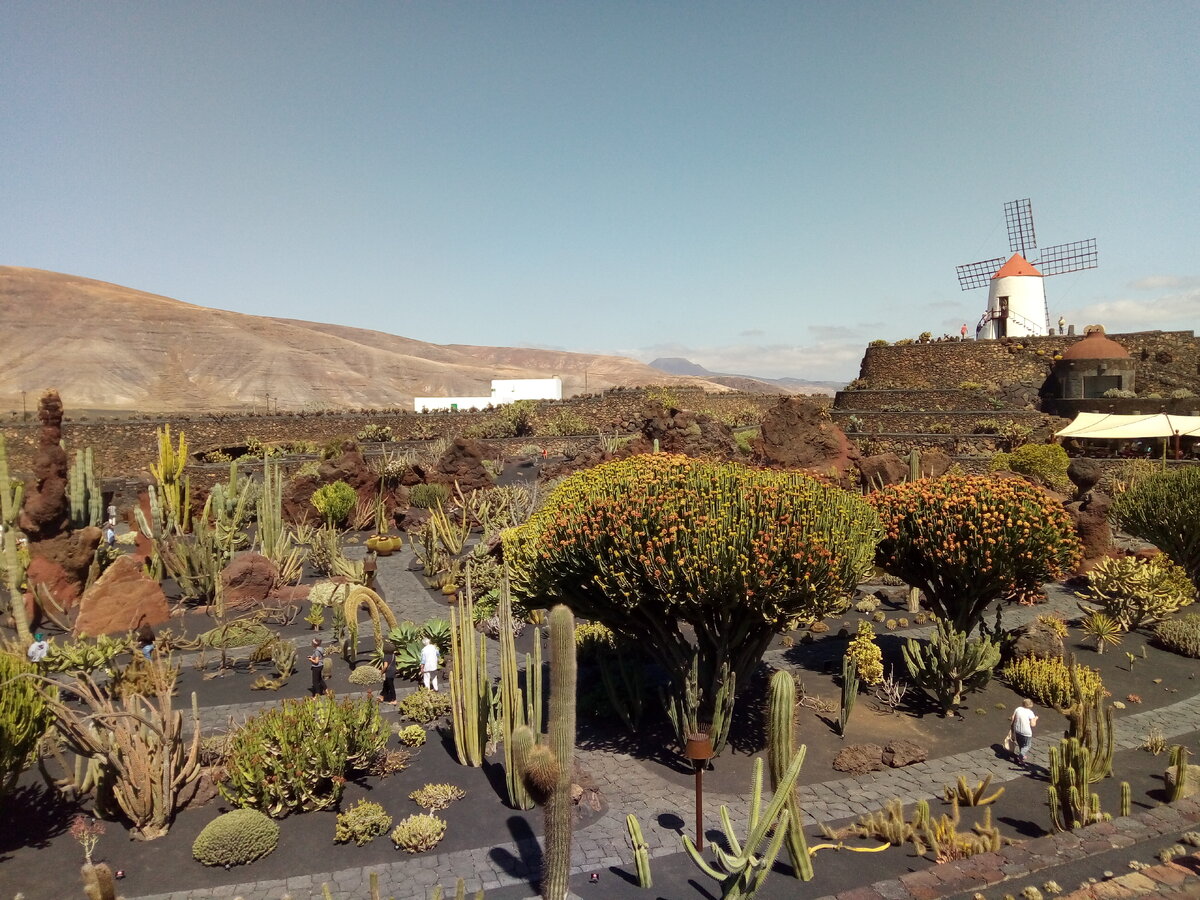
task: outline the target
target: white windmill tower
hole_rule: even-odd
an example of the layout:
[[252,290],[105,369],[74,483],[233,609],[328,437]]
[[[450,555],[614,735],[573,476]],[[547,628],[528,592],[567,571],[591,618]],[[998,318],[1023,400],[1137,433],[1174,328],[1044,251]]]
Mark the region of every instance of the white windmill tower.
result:
[[989,339],[1046,334],[1051,330],[1043,282],[1043,277],[1097,267],[1098,257],[1095,239],[1043,248],[1036,263],[1029,261],[1030,252],[1037,247],[1030,199],[1005,202],[1004,209],[1012,256],[995,258],[960,266],[956,268],[962,291],[989,285],[988,305],[976,328],[976,339]]

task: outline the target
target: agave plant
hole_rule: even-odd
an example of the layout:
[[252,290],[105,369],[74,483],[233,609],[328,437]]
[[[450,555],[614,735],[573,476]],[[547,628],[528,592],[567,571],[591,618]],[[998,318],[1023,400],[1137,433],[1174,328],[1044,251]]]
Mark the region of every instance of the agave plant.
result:
[[1120,621],[1113,617],[1101,612],[1092,612],[1081,622],[1081,629],[1086,637],[1095,642],[1098,655],[1103,653],[1106,646],[1111,645],[1115,646],[1121,642],[1124,630]]

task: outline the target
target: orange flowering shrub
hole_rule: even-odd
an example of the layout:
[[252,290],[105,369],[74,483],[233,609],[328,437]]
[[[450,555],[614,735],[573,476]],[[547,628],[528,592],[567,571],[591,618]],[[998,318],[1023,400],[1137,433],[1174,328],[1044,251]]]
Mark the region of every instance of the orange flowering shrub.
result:
[[684,691],[695,647],[698,651],[702,717],[714,698],[718,668],[727,661],[738,684],[743,684],[775,634],[797,618],[818,618],[839,609],[872,562],[879,531],[878,518],[861,497],[803,474],[758,470],[734,463],[718,463],[659,453],[610,462],[564,479],[526,524],[505,534],[505,555],[513,574],[513,588],[524,604],[541,608],[564,602],[579,616],[611,627],[618,639],[637,643],[670,671],[676,690]]
[[1037,588],[1044,582],[1064,575],[1078,563],[1082,550],[1070,515],[1042,490],[1020,480],[949,475],[934,479],[924,479],[892,486],[875,492],[867,499],[879,514],[885,532],[877,553],[878,566],[922,590],[936,615],[950,622],[957,631],[968,633],[981,621],[990,602]]

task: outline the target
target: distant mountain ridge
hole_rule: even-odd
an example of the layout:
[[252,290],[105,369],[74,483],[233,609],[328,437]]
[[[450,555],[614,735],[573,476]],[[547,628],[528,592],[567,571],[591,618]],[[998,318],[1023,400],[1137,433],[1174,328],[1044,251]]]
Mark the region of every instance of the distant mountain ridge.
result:
[[373,330],[211,309],[97,280],[30,268],[0,267],[0,409],[34,408],[43,389],[57,387],[69,410],[131,410],[143,413],[263,409],[268,399],[280,409],[408,408],[416,396],[489,396],[492,379],[561,377],[565,396],[620,386],[687,384],[715,392],[731,389],[721,382],[667,374],[634,360],[619,357],[535,349],[432,344]]
[[772,388],[790,393],[833,395],[845,386],[845,382],[825,381],[818,381],[789,377],[774,379],[757,376],[722,373],[714,373],[702,366],[682,357],[667,357],[656,359],[649,363],[650,367],[671,375],[697,377],[720,383],[739,391],[755,391],[754,384],[761,385],[761,389]]

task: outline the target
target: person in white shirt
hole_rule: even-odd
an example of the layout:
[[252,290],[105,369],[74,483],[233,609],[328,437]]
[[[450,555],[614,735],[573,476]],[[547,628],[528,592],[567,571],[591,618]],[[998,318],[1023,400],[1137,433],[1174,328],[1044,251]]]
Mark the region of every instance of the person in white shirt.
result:
[[1011,718],[1011,727],[1013,736],[1017,746],[1017,761],[1019,765],[1024,766],[1032,743],[1033,729],[1037,724],[1038,718],[1033,709],[1033,700],[1026,698],[1022,705],[1015,710]]
[[439,692],[438,674],[440,655],[438,648],[426,637],[420,652],[422,674],[425,688],[431,689],[435,692]]
[[27,650],[27,656],[30,662],[37,664],[44,660],[48,652],[49,645],[42,633],[37,633],[33,641]]

